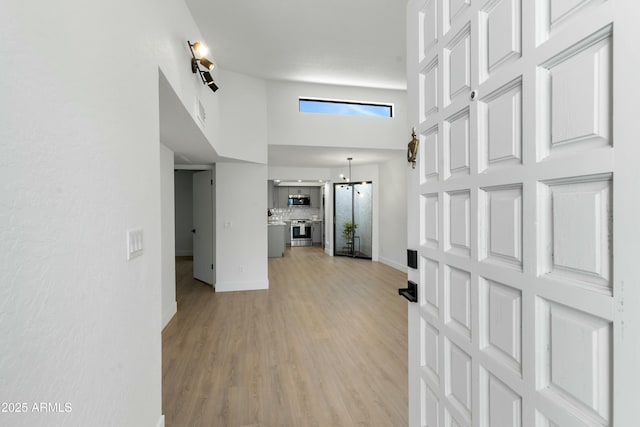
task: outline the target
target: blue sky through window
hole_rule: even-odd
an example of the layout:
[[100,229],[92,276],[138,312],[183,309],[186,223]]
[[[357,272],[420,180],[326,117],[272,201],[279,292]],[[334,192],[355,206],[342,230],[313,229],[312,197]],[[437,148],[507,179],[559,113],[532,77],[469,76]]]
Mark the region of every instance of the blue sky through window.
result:
[[340,114],[347,115],[373,116],[380,117],[392,117],[392,105],[369,104],[344,101],[334,101],[307,99],[301,98],[299,101],[299,112],[322,113]]

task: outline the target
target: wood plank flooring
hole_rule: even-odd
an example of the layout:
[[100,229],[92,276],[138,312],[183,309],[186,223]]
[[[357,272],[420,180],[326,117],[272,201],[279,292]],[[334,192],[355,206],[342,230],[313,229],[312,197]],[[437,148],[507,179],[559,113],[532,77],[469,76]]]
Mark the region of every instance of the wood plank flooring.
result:
[[299,426],[404,426],[408,425],[407,390],[407,301],[397,295],[397,288],[406,286],[406,274],[380,263],[341,257],[329,257],[318,247],[287,248],[284,258],[269,259],[269,291],[214,293],[212,288],[192,279],[191,260],[180,257],[177,262],[178,283],[177,288],[178,312],[163,333],[163,409],[168,427],[207,426],[254,427]]

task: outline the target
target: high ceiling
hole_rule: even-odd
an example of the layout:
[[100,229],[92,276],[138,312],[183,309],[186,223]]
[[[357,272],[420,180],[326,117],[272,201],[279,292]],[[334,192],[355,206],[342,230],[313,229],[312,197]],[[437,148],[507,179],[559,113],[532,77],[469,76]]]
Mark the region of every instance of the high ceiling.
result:
[[[326,0],[322,1],[300,0],[185,0],[211,52],[210,56],[220,68],[265,79],[406,90],[405,32],[405,18],[406,0]],[[346,163],[346,157],[353,156],[356,163],[376,163],[389,158],[389,150],[354,150],[348,149],[281,146],[269,146],[269,165],[278,166],[334,167]]]
[[406,89],[405,64],[405,16],[406,0],[217,0],[185,0],[199,27],[215,61],[221,68],[267,79],[296,81],[394,89]]

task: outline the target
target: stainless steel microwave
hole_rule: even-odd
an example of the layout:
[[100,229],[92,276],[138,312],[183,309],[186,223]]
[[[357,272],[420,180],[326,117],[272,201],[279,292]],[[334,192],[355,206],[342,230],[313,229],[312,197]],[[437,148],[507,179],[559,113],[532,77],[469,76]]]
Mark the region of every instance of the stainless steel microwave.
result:
[[288,205],[291,206],[310,206],[311,204],[309,195],[289,195],[288,201]]

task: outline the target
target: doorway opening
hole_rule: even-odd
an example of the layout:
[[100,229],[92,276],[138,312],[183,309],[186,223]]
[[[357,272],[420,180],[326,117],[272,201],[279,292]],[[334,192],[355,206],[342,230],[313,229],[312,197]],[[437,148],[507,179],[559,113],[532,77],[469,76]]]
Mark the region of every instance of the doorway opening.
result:
[[214,263],[214,193],[212,170],[192,170],[176,169],[174,173],[175,191],[175,226],[176,262],[187,262],[191,267],[193,278],[212,286],[215,284]]

